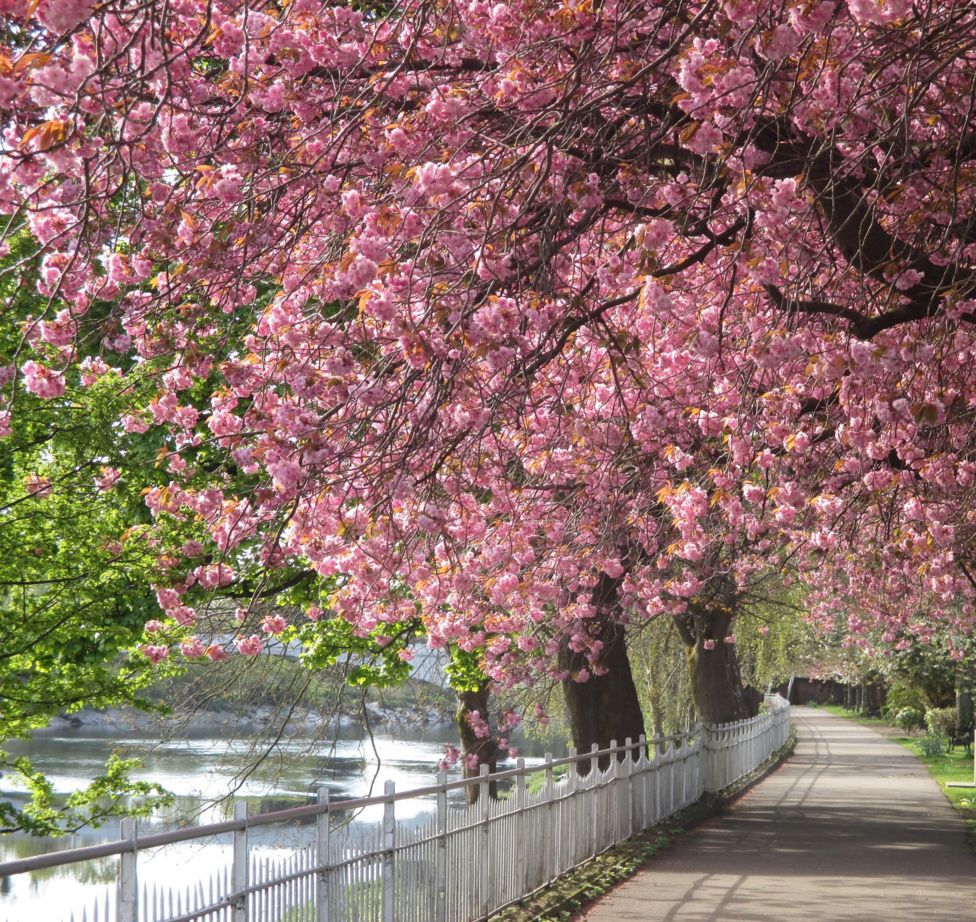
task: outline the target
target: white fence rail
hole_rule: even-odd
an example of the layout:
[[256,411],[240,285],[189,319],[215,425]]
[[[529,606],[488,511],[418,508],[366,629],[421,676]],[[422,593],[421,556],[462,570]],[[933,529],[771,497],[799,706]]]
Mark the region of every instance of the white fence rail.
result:
[[[548,754],[544,764],[527,768],[520,758],[515,769],[450,783],[442,773],[435,786],[398,793],[389,781],[382,796],[336,803],[323,789],[316,804],[248,817],[245,804],[237,804],[234,820],[138,838],[133,821],[123,821],[122,840],[0,864],[0,877],[113,855],[120,856],[116,898],[89,909],[70,911],[70,922],[475,922],[516,902],[599,853],[696,801],[704,791],[718,791],[754,769],[785,743],[789,735],[789,704],[774,695],[761,716],[734,724],[702,726],[666,740],[638,741],[555,760]],[[138,855],[150,848],[232,832],[234,856],[230,866],[210,880],[188,887],[151,890],[138,884]],[[249,850],[249,833],[260,826],[314,818],[316,842],[281,861],[259,858]],[[408,829],[397,824],[397,804],[404,800],[436,794],[436,811],[423,823]],[[478,802],[459,809],[448,804],[448,792],[471,785],[480,786]],[[383,819],[380,825],[346,821],[353,811],[382,804]],[[507,788],[497,800],[487,796],[491,782]]]

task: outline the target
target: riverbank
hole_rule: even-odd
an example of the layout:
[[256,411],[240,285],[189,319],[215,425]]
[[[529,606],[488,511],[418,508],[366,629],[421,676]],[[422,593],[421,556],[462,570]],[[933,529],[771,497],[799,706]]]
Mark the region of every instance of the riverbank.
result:
[[350,689],[341,673],[325,670],[311,674],[303,666],[280,657],[268,658],[268,662],[246,668],[235,662],[188,667],[182,674],[168,678],[143,692],[144,708],[129,706],[106,709],[85,709],[57,716],[37,734],[57,734],[67,729],[83,729],[98,733],[127,732],[167,734],[186,727],[227,735],[254,735],[268,729],[293,734],[320,736],[351,728],[431,728],[451,725],[455,706],[454,694],[441,685],[414,676],[394,688]]
[[238,732],[251,732],[285,724],[290,732],[314,734],[360,727],[445,727],[451,725],[453,717],[446,708],[432,710],[426,705],[405,705],[385,706],[376,702],[368,702],[357,712],[326,712],[311,708],[284,712],[280,707],[259,705],[242,712],[227,704],[195,709],[191,714],[161,714],[141,711],[134,708],[86,709],[54,718],[48,726],[34,732],[39,736],[61,734],[66,728],[108,732],[135,732],[148,733],[175,724],[182,726],[190,725],[199,730]]

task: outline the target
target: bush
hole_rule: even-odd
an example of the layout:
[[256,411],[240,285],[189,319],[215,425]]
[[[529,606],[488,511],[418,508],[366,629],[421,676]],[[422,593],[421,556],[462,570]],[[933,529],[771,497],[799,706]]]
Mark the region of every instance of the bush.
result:
[[945,752],[947,748],[947,737],[943,735],[931,733],[917,741],[918,748],[923,755],[931,757]]
[[924,712],[929,705],[922,693],[914,686],[895,684],[888,692],[885,703],[882,709],[882,716],[891,723],[897,723],[895,715],[900,711],[906,708],[912,708]]
[[955,708],[930,708],[925,711],[925,722],[930,734],[946,737],[952,734],[956,727],[957,714]]
[[908,706],[910,707],[904,707],[889,716],[889,722],[893,722],[905,732],[909,732],[915,728],[923,725],[925,720],[925,712],[920,708]]

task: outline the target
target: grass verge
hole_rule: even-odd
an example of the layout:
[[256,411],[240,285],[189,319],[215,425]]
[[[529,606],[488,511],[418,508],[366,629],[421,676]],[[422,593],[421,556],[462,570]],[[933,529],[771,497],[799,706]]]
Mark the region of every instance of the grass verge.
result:
[[856,715],[840,706],[831,705],[820,707],[825,711],[854,721],[882,732],[889,738],[908,749],[918,760],[924,764],[932,777],[940,786],[945,796],[967,823],[967,841],[976,852],[976,789],[956,788],[947,787],[948,782],[972,782],[974,778],[973,756],[958,746],[952,753],[944,752],[929,755],[920,746],[920,737],[908,736],[879,718]]
[[790,740],[754,771],[719,793],[704,796],[694,804],[601,854],[558,879],[549,886],[521,903],[492,917],[493,922],[567,922],[618,883],[632,876],[657,854],[671,844],[677,837],[717,814],[775,768],[791,753],[795,744],[795,735]]

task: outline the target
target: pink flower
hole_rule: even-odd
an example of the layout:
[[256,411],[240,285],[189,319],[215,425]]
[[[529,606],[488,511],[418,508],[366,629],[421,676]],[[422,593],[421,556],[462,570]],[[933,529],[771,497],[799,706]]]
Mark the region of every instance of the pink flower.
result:
[[211,590],[229,585],[233,581],[234,571],[229,565],[221,563],[197,567],[193,572],[203,589]]
[[194,623],[196,619],[196,612],[188,606],[180,605],[167,611],[168,615],[175,619],[180,626],[188,626]]
[[121,476],[121,471],[116,468],[111,467],[101,466],[99,476],[95,478],[95,482],[99,490],[103,492],[107,492],[113,489],[118,483]]
[[460,750],[455,746],[449,744],[444,746],[442,759],[438,763],[438,767],[440,771],[447,771],[457,763],[460,756]]
[[41,499],[49,497],[52,491],[51,480],[34,473],[25,478],[25,488],[28,494],[36,498]]
[[239,653],[246,656],[253,657],[260,655],[264,647],[264,641],[257,635],[252,635],[246,638],[242,637],[235,638],[235,645]]
[[160,645],[143,644],[138,647],[139,651],[149,659],[151,663],[155,665],[167,658],[169,655],[169,650],[168,646]]
[[180,645],[181,652],[184,656],[189,658],[202,656],[205,652],[205,647],[196,635],[194,635],[182,641]]
[[44,27],[54,34],[63,34],[81,23],[90,12],[92,4],[91,0],[44,0],[38,4],[36,14],[37,18]]
[[470,710],[465,716],[465,721],[478,739],[487,739],[491,734],[490,728],[488,724],[481,716],[479,710]]
[[319,620],[323,617],[324,613],[323,609],[318,606],[310,606],[305,613],[307,618],[312,621],[315,622]]
[[153,619],[146,622],[144,626],[145,633],[157,633],[163,629],[163,623],[157,619]]
[[745,483],[742,489],[744,498],[749,502],[754,503],[761,503],[764,499],[766,495],[765,489],[760,485],[752,483]]
[[261,622],[261,627],[264,632],[269,635],[276,636],[282,634],[288,625],[287,619],[280,615],[268,615],[263,618]]
[[716,646],[715,640],[710,638],[704,639],[702,645],[704,649],[709,650],[714,650]]
[[204,652],[206,656],[213,662],[218,662],[229,658],[228,652],[221,646],[214,644],[210,644]]
[[63,395],[65,388],[64,375],[31,360],[24,363],[21,370],[25,386],[28,391],[44,399],[49,399]]
[[618,559],[608,558],[602,564],[602,569],[604,573],[612,579],[616,579],[623,575],[624,571],[624,568]]
[[41,321],[40,326],[40,335],[42,340],[56,346],[70,345],[73,341],[77,332],[77,323],[66,309],[57,313],[55,320],[49,321]]

